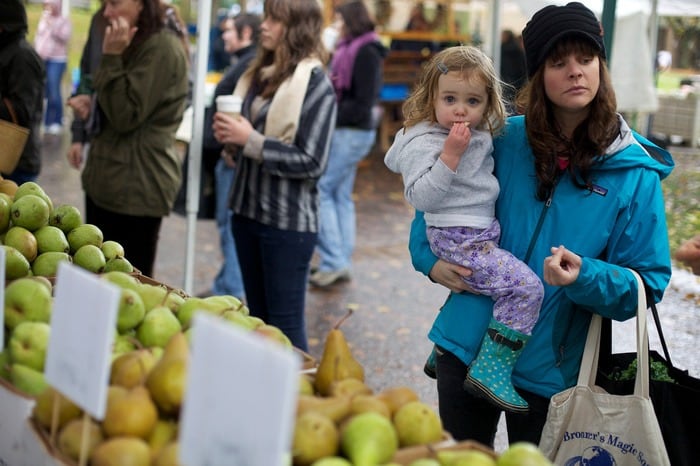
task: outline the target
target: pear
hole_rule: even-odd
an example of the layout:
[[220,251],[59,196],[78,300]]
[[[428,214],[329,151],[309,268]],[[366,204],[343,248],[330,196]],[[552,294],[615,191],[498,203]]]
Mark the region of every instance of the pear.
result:
[[30,274],[31,266],[28,260],[21,252],[14,248],[3,244],[2,246],[5,251],[5,274],[6,280],[13,280],[19,278],[25,277]]
[[163,305],[168,308],[177,316],[180,306],[184,303],[186,295],[184,291],[180,290],[170,290],[166,296]]
[[299,395],[306,395],[313,396],[314,394],[314,390],[313,383],[311,378],[305,374],[299,374]]
[[145,386],[140,385],[128,390],[125,394],[109,397],[104,418],[102,422],[102,429],[107,437],[132,436],[147,439],[155,428],[158,417],[158,410]]
[[392,420],[391,412],[386,404],[374,395],[360,395],[353,396],[351,403],[350,416],[366,412],[376,412]]
[[393,417],[393,422],[399,439],[400,447],[406,447],[416,445],[421,445],[438,442],[442,439],[443,433],[443,429],[441,421],[436,411],[428,405],[420,401],[412,401],[407,403],[397,410]]
[[529,442],[519,441],[509,445],[507,449],[503,451],[494,464],[501,466],[554,466],[537,446]]
[[[438,450],[435,455],[442,466],[496,466],[496,460],[491,456],[484,452],[473,449],[467,450]],[[525,464],[527,463],[514,463],[518,465]]]
[[23,322],[27,321],[36,322],[50,322],[52,303],[52,298],[51,293],[43,283],[32,278],[28,277],[22,277],[11,282],[5,287],[4,294],[4,323],[11,331]]
[[7,231],[10,225],[11,217],[11,210],[12,200],[6,195],[2,195],[0,198],[0,233]]
[[122,288],[120,295],[120,299],[117,317],[117,329],[120,334],[137,327],[143,320],[146,313],[145,306],[141,297],[136,291],[126,288]]
[[141,297],[146,310],[147,311],[164,304],[169,289],[163,285],[157,285],[146,283],[140,283],[137,289],[137,291]]
[[397,386],[393,387],[390,387],[377,394],[378,398],[387,404],[393,416],[400,407],[411,401],[419,401],[419,396],[412,388],[405,386]]
[[202,311],[208,312],[212,314],[218,315],[228,306],[221,306],[221,303],[207,301],[203,298],[191,296],[186,298],[182,304],[178,307],[177,317],[183,328],[188,328],[195,313]]
[[46,252],[52,251],[68,253],[70,252],[70,247],[64,232],[57,227],[49,225],[45,225],[34,232],[33,234],[36,240],[38,253],[40,254]]
[[140,344],[132,334],[132,330],[123,334],[118,333],[115,328],[115,334],[114,341],[112,347],[112,363],[117,358],[123,354],[128,353],[137,349],[137,344],[140,348]]
[[231,309],[229,310],[225,310],[221,315],[221,317],[242,329],[250,331],[254,330],[265,323],[259,320],[255,320],[251,318],[251,316],[242,313],[236,310]]
[[399,443],[397,435],[392,422],[384,416],[374,412],[367,412],[356,415],[349,419],[341,433],[341,449],[345,456],[356,466],[372,466],[389,462],[393,457],[398,448]]
[[159,419],[151,434],[147,440],[151,451],[152,460],[155,461],[161,451],[167,445],[177,439],[177,422],[172,420]]
[[90,466],[121,466],[125,465],[134,466],[150,466],[151,461],[150,454],[150,449],[147,443],[143,439],[135,437],[123,437],[111,438],[99,444],[92,452],[89,458],[89,462]]
[[104,255],[98,246],[91,244],[87,244],[80,247],[73,255],[73,263],[78,266],[93,273],[101,273],[104,269],[106,262]]
[[185,395],[187,369],[190,357],[187,339],[183,333],[176,333],[168,342],[159,360],[147,376],[146,385],[160,411],[166,414],[174,414],[178,413]]
[[113,259],[119,257],[123,258],[125,255],[125,251],[123,246],[119,242],[112,240],[108,240],[103,242],[101,249],[103,253],[106,260]]
[[351,398],[357,395],[363,394],[364,395],[371,395],[374,391],[362,381],[351,377],[345,379],[333,381],[330,387],[330,396],[346,396]]
[[443,466],[437,459],[429,458],[420,458],[411,462],[408,466]]
[[288,349],[292,349],[293,345],[291,341],[287,335],[283,333],[281,329],[273,325],[269,324],[264,324],[256,327],[253,331],[255,334],[260,335],[264,338],[279,344],[283,347]]
[[145,316],[137,328],[136,333],[137,338],[145,347],[164,347],[174,334],[180,333],[182,329],[180,323],[177,318],[169,308],[164,306],[157,306],[146,312]]
[[156,364],[158,359],[150,349],[144,348],[132,351],[121,355],[112,361],[110,372],[110,384],[121,386],[128,389],[133,388],[144,383],[148,374]]
[[40,372],[44,371],[44,367],[51,330],[50,326],[47,322],[29,321],[20,322],[12,331],[8,344],[9,355],[12,362],[24,365]]
[[58,449],[65,455],[74,460],[79,461],[83,445],[84,425],[85,421],[89,423],[88,430],[88,439],[86,445],[85,455],[89,456],[90,454],[104,439],[99,424],[89,418],[77,418],[69,421],[60,431],[57,440]]
[[339,422],[345,418],[350,412],[351,404],[351,399],[347,397],[321,397],[310,395],[299,394],[297,401],[297,416],[310,411],[317,412],[327,417],[335,422]]
[[49,218],[49,225],[57,227],[63,231],[66,234],[83,223],[81,214],[78,208],[75,206],[67,204],[62,204],[53,209]]
[[124,257],[115,257],[106,260],[106,263],[104,268],[104,272],[119,271],[129,273],[133,273],[134,269],[133,265]]
[[10,370],[9,372],[11,361],[9,355],[9,351],[5,350],[0,352],[0,380],[9,380],[10,374]]
[[295,421],[294,432],[292,443],[292,457],[295,465],[306,466],[321,458],[334,455],[338,452],[339,444],[339,433],[335,423],[327,417],[314,411],[310,411],[297,416]]
[[35,182],[31,181],[27,181],[19,185],[17,189],[14,194],[14,200],[16,201],[21,198],[27,195],[34,195],[40,198],[45,201],[51,210],[53,209],[53,204],[51,199],[40,185]]
[[9,373],[9,377],[10,381],[16,388],[22,392],[32,396],[37,396],[45,390],[49,386],[45,378],[43,373],[32,368],[15,363],[10,366]]
[[67,237],[71,250],[71,254],[75,254],[76,251],[86,244],[91,244],[99,248],[102,246],[104,238],[102,231],[95,224],[81,224],[68,232]]
[[329,332],[326,338],[321,359],[318,366],[315,378],[315,388],[323,396],[330,394],[331,386],[334,381],[350,378],[354,378],[360,381],[364,382],[364,371],[363,367],[353,356],[343,333],[339,328],[342,323],[352,314],[352,309],[349,309],[347,314],[341,319],[335,325]]
[[8,179],[2,179],[0,182],[0,193],[4,193],[13,198],[18,188],[18,186],[16,182],[12,180]]
[[152,462],[151,466],[182,466],[179,460],[179,443],[176,441],[172,441],[165,445],[159,452]]
[[5,233],[4,244],[14,248],[21,252],[30,263],[34,261],[38,254],[38,243],[36,238],[32,232],[20,226],[13,226]]
[[50,277],[56,275],[58,267],[61,262],[65,262],[72,263],[72,258],[69,254],[61,252],[50,251],[38,255],[32,264],[31,268],[34,275]]
[[82,409],[72,401],[66,397],[53,387],[49,386],[36,397],[36,401],[32,409],[32,418],[40,425],[47,429],[51,429],[55,403],[58,402],[57,424],[57,428],[60,429],[67,424],[70,420],[78,418],[82,413]]
[[138,290],[140,283],[137,278],[123,271],[107,271],[99,276],[100,277],[122,288],[128,288],[138,292]]
[[11,218],[13,225],[23,227],[32,232],[47,224],[49,219],[50,211],[50,207],[45,200],[38,196],[32,194],[28,194],[18,199],[16,197],[11,207]]
[[338,456],[331,456],[322,458],[312,463],[311,466],[354,466],[348,460],[342,457]]

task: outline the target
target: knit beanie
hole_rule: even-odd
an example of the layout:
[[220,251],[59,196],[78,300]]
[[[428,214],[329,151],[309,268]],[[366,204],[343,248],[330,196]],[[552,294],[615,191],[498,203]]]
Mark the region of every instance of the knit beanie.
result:
[[27,17],[25,7],[21,0],[0,0],[0,25],[5,33],[25,33],[27,30]]
[[528,77],[531,78],[549,54],[558,41],[566,37],[574,36],[589,40],[600,52],[601,58],[605,59],[606,55],[604,43],[602,26],[593,12],[581,3],[577,2],[571,2],[564,6],[551,5],[543,8],[535,13],[522,31],[522,35],[526,57]]

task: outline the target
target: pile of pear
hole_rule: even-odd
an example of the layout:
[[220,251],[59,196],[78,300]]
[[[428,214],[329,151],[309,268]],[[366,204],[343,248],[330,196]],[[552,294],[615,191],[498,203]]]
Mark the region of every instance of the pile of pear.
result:
[[63,204],[55,206],[51,198],[37,182],[25,182],[18,186],[14,181],[3,179],[0,182],[0,242],[5,250],[5,272],[7,281],[32,275],[50,277],[55,275],[60,262],[67,261],[95,273],[113,270],[133,272],[133,266],[125,256],[124,247],[119,243],[109,239],[105,241],[104,234],[98,226],[83,222],[80,210],[75,205]]
[[341,466],[345,465],[364,466],[390,464],[397,451],[401,448],[419,445],[435,445],[447,439],[440,418],[433,408],[421,400],[414,390],[406,386],[394,386],[375,391],[365,381],[364,368],[354,356],[339,325],[351,314],[351,311],[327,333],[322,355],[315,374],[300,374],[300,384],[291,454],[293,466]]

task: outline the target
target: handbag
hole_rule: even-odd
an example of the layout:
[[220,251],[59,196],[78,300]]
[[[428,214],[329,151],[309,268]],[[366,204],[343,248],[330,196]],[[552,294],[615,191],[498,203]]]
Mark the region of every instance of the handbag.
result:
[[5,173],[12,173],[15,169],[26,144],[29,134],[29,129],[23,127],[17,124],[18,122],[16,114],[9,99],[2,98],[12,118],[12,122],[0,119],[0,172]]
[[624,466],[666,466],[671,465],[649,393],[649,357],[646,313],[646,301],[643,282],[637,273],[633,271],[638,283],[638,308],[636,320],[637,354],[639,369],[635,376],[633,393],[626,395],[611,394],[595,384],[599,356],[602,318],[599,314],[592,317],[583,354],[577,385],[552,396],[539,447],[548,458],[558,465],[594,464]]
[[[700,411],[700,380],[689,375],[688,371],[674,367],[667,346],[656,307],[652,300],[648,300],[663,352],[663,356],[655,351],[650,351],[650,397],[655,410],[671,463],[675,466],[689,466],[698,464],[695,442],[696,438],[693,434]],[[623,395],[632,393],[634,384],[627,374],[631,373],[630,366],[636,359],[636,353],[611,353],[611,321],[604,318],[601,336],[600,359],[596,383],[610,393]]]

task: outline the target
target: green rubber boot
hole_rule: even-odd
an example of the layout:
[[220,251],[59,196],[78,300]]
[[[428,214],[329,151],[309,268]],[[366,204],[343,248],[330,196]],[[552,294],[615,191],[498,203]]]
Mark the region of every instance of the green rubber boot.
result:
[[514,366],[527,341],[529,336],[512,329],[497,321],[492,319],[482,342],[479,352],[470,365],[464,384],[464,389],[473,394],[487,399],[500,408],[511,412],[524,413],[529,410],[528,404],[517,392],[512,384],[511,377]]

